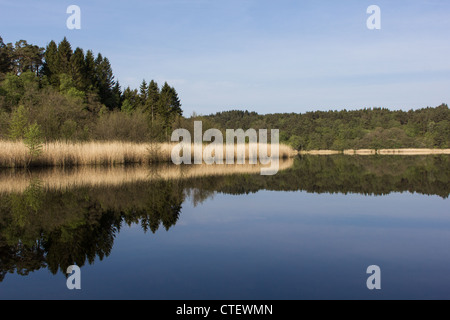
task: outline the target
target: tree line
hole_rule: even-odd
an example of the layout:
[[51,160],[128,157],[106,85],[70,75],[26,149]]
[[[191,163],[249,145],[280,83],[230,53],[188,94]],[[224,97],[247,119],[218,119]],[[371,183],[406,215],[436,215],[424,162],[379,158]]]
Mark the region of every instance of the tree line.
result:
[[155,141],[169,141],[172,130],[183,127],[193,132],[193,120],[203,120],[203,130],[210,128],[227,129],[280,129],[280,141],[300,150],[325,149],[338,150],[368,148],[372,149],[389,148],[450,148],[450,111],[447,104],[415,110],[404,111],[381,108],[366,108],[358,110],[318,111],[302,113],[280,113],[263,115],[253,112],[236,110],[201,116],[184,117],[180,99],[176,90],[166,82],[161,87],[154,79],[148,82],[144,79],[138,88],[127,87],[123,89],[113,73],[110,61],[100,53],[96,55],[90,50],[85,51],[77,47],[74,51],[66,37],[60,42],[50,41],[45,49],[22,40],[17,42],[5,44],[0,36],[0,139],[29,139],[35,142],[40,135],[45,141],[62,140],[70,141],[101,140],[116,140],[142,142]]
[[123,91],[118,80],[116,80],[109,60],[100,53],[95,55],[92,50],[85,51],[77,46],[74,51],[69,41],[65,38],[57,44],[53,39],[45,48],[30,44],[23,40],[12,43],[5,44],[0,36],[0,138],[23,138],[23,133],[10,132],[10,127],[17,127],[24,120],[28,126],[37,123],[45,140],[87,140],[91,139],[143,141],[152,139],[157,140],[165,140],[173,125],[182,115],[181,102],[175,89],[166,82],[161,86],[153,79],[149,83],[144,79],[139,88],[133,89],[128,86]]
[[307,150],[324,149],[339,150],[368,148],[372,149],[393,148],[450,148],[450,111],[447,104],[443,104],[434,108],[430,107],[414,110],[405,111],[399,110],[391,110],[384,108],[366,108],[359,110],[317,111],[300,114],[296,113],[282,113],[261,115],[255,112],[237,110],[222,112],[202,117],[209,121],[210,125],[223,129],[229,128],[280,129],[280,141],[288,144],[299,150]]

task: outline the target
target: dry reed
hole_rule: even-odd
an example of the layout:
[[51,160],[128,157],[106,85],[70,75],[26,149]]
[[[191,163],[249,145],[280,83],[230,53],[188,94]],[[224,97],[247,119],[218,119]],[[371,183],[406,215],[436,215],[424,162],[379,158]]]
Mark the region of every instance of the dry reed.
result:
[[[171,156],[172,148],[177,144],[165,143],[136,143],[113,141],[106,142],[81,142],[77,143],[55,142],[45,143],[42,149],[42,153],[32,161],[32,166],[53,166],[64,167],[88,165],[109,165],[132,164],[147,164],[159,162],[171,162]],[[13,168],[26,167],[29,159],[29,153],[28,149],[23,142],[19,141],[15,142],[11,141],[0,141],[0,167],[9,168]],[[279,158],[288,158],[297,154],[295,150],[286,145],[279,144]],[[249,144],[246,145],[245,159],[248,160],[249,150]],[[261,145],[258,147],[267,147],[270,155],[270,145]],[[191,159],[194,155],[194,148],[192,145],[191,150]],[[235,156],[237,151],[238,146],[235,146]],[[226,156],[225,145],[223,155]]]

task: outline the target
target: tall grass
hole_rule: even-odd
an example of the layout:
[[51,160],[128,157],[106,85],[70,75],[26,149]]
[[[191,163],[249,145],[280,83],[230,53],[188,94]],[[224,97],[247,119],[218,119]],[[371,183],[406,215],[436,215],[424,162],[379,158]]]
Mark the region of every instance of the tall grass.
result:
[[[162,162],[171,162],[171,156],[172,148],[176,145],[169,143],[137,143],[113,141],[103,142],[81,142],[77,143],[55,142],[50,142],[44,144],[40,155],[33,159],[31,166],[52,166],[65,167],[89,165],[103,165],[138,164],[148,164]],[[15,168],[26,167],[29,162],[29,150],[22,141],[0,141],[0,167],[9,168]],[[288,158],[296,155],[296,151],[285,145],[279,145],[279,158]],[[246,144],[246,160],[248,160],[249,151],[249,146]],[[267,147],[270,155],[270,146],[264,145],[258,147]],[[194,149],[192,145],[191,150],[192,159],[194,155]],[[235,156],[237,153],[237,146],[235,146]],[[225,147],[224,148],[224,157],[226,156]]]

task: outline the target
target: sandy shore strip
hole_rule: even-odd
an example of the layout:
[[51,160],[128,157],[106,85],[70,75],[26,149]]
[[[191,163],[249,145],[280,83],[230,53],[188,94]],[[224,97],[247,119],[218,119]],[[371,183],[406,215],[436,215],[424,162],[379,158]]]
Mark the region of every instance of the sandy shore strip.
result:
[[373,149],[343,150],[345,151],[327,150],[320,150],[300,151],[299,154],[302,155],[334,155],[338,154],[353,155],[406,155],[435,155],[450,154],[450,149],[420,149],[406,148],[404,149],[383,149],[377,150]]

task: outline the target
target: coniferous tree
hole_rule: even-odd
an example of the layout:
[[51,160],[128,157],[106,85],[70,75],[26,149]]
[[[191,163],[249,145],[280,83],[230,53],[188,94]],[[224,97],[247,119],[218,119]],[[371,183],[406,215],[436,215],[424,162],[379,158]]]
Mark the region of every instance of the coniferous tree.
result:
[[71,66],[70,62],[72,54],[73,54],[72,50],[71,45],[65,36],[64,39],[59,43],[58,48],[58,73],[60,74],[64,73],[70,75],[71,71]]
[[164,124],[166,139],[169,135],[169,131],[171,124],[177,117],[182,115],[181,106],[180,99],[179,101],[178,95],[174,88],[169,86],[166,81],[161,89],[160,96],[158,104],[158,114],[162,117]]
[[58,53],[58,48],[55,42],[52,40],[47,46],[45,51],[44,56],[45,61],[43,71],[44,75],[46,75],[48,80],[50,84],[55,86],[59,86],[59,79],[58,74],[59,70],[58,60],[59,62]]
[[129,112],[129,113],[137,109],[140,102],[139,94],[138,93],[137,89],[132,90],[129,86],[124,90],[122,97],[123,102],[122,105],[122,109],[126,109],[123,111]]
[[144,78],[139,88],[139,93],[142,107],[143,105],[144,107],[147,101],[148,95],[148,87],[147,83]]
[[79,90],[84,90],[85,86],[84,76],[85,64],[85,59],[83,50],[80,48],[76,48],[76,49],[71,57],[70,61],[71,73],[70,72],[73,82],[74,86]]
[[174,87],[170,87],[170,111],[171,115],[176,116],[182,116],[181,102],[179,98],[178,94]]
[[147,96],[148,96],[146,107],[146,110],[150,113],[152,124],[154,120],[154,119],[158,106],[160,95],[158,84],[153,80],[152,79],[148,86],[148,92]]
[[111,66],[108,59],[105,56],[105,58],[99,53],[95,61],[96,81],[96,86],[98,90],[98,93],[100,97],[100,101],[104,104],[112,111],[114,103],[112,97],[112,89],[115,84],[114,77]]
[[92,90],[94,89],[96,81],[95,77],[96,75],[96,65],[94,55],[92,51],[88,49],[85,56],[84,69],[83,75],[84,73],[85,91]]
[[120,109],[122,102],[122,93],[119,81],[117,81],[114,86],[112,90],[112,97],[111,108],[114,109]]
[[161,89],[160,93],[158,106],[157,109],[157,114],[161,116],[162,118],[167,119],[168,119],[170,114],[171,96],[171,89],[167,82],[165,82]]

